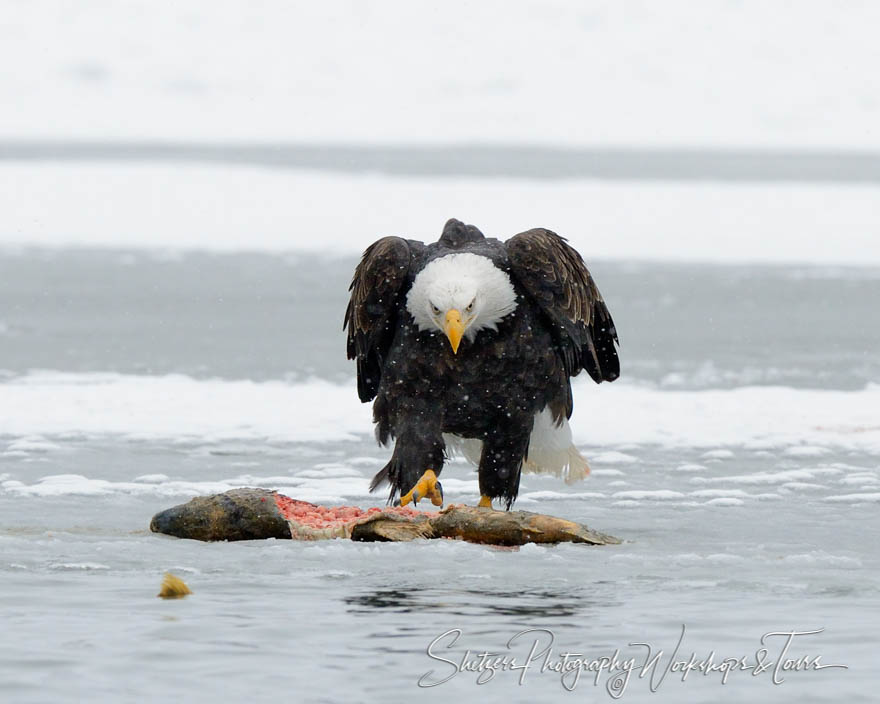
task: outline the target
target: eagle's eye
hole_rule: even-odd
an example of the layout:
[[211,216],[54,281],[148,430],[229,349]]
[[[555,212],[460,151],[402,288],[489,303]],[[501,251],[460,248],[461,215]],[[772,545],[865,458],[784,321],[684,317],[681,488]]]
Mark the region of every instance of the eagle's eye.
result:
[[440,309],[432,304],[432,310],[435,316],[440,314],[441,313]]
[[472,312],[474,306],[475,300],[475,299],[471,301],[471,302],[466,308],[466,312]]

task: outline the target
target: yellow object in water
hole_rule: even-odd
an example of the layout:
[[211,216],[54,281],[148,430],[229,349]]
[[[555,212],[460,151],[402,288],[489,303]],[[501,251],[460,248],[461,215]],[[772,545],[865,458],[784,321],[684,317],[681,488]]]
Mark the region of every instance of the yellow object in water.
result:
[[189,588],[182,579],[170,573],[166,573],[163,579],[158,597],[169,599],[170,598],[181,598],[192,593]]

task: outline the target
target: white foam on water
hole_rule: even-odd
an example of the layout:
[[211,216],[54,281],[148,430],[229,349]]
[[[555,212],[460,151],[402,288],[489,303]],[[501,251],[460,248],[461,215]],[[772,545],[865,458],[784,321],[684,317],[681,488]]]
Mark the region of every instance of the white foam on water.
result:
[[[139,476],[131,480],[112,480],[90,477],[79,474],[55,474],[28,481],[12,478],[10,474],[0,475],[0,492],[22,497],[46,498],[68,496],[107,496],[118,495],[176,497],[189,497],[222,493],[234,489],[255,486],[276,491],[295,498],[320,504],[336,504],[383,505],[387,496],[385,488],[371,494],[368,489],[371,471],[360,472],[355,468],[328,467],[285,475],[264,476],[247,474],[209,480],[180,479],[161,474]],[[442,482],[447,501],[476,503],[479,491],[475,472],[466,479],[443,475]],[[600,493],[559,494],[558,498],[590,498],[605,497]],[[542,499],[541,492],[537,492],[536,496]]]
[[736,498],[726,498],[721,497],[708,500],[705,505],[713,506],[736,507],[745,505],[745,503],[742,499]]
[[675,471],[680,472],[703,472],[707,470],[706,466],[700,464],[694,463],[683,463],[675,467]]
[[642,506],[642,502],[636,500],[626,499],[624,500],[619,500],[612,503],[611,506],[621,508],[637,508]]
[[800,553],[782,556],[782,561],[787,564],[799,566],[831,565],[848,569],[856,569],[861,568],[863,563],[860,559],[847,556],[835,555],[822,551],[814,551],[807,553]]
[[636,501],[647,500],[656,500],[663,501],[684,498],[684,494],[680,492],[666,489],[658,490],[632,490],[617,492],[612,494],[612,498],[624,500],[632,500]]
[[844,470],[834,467],[818,467],[820,468],[785,470],[770,473],[765,471],[742,475],[735,475],[716,477],[691,477],[690,482],[695,484],[716,483],[724,483],[754,485],[788,484],[794,482],[813,479],[819,477],[840,475]]
[[880,503],[880,493],[857,493],[841,495],[836,495],[825,497],[823,500],[830,503],[850,503],[854,504],[863,503]]
[[385,464],[385,461],[374,457],[353,457],[346,460],[347,464],[358,466],[362,466],[378,468]]
[[[617,451],[606,451],[591,456],[589,461],[599,464],[627,464],[637,462],[637,458],[632,455]],[[606,473],[612,471],[606,469]]]
[[597,499],[606,498],[606,494],[601,492],[577,491],[562,492],[549,490],[543,490],[541,491],[528,491],[523,493],[518,497],[518,501],[522,499],[534,501],[547,501],[560,500],[583,499]]
[[880,483],[880,480],[874,472],[854,472],[838,479],[838,483],[844,484],[861,485],[875,484]]
[[61,449],[60,445],[54,442],[49,441],[39,436],[25,436],[12,441],[7,446],[6,454],[13,453],[44,453],[56,451]]
[[132,481],[150,484],[159,484],[170,481],[170,477],[167,475],[158,473],[156,474],[151,474],[138,476]]
[[781,485],[781,488],[790,491],[817,491],[827,489],[824,485],[808,482],[788,482]]
[[343,465],[335,464],[316,464],[315,469],[298,471],[294,476],[298,477],[311,478],[344,477],[362,476],[358,470]]
[[705,459],[732,459],[736,456],[732,451],[724,449],[719,449],[717,450],[713,450],[703,453],[702,457]]
[[746,558],[740,555],[727,553],[715,553],[707,555],[705,559],[710,562],[717,563],[738,563],[743,562]]
[[625,476],[624,472],[620,470],[614,469],[591,469],[590,475],[596,477],[610,477]]
[[752,497],[752,495],[740,489],[703,489],[689,492],[689,495],[700,498],[747,498]]
[[[336,384],[316,378],[301,382],[199,379],[179,375],[157,376],[39,371],[0,381],[0,427],[9,444],[37,435],[41,438],[24,455],[90,437],[112,435],[135,441],[167,440],[171,442],[207,446],[233,441],[308,442],[364,441],[373,431],[370,405],[358,402],[354,383]],[[856,392],[774,387],[749,387],[726,390],[670,391],[620,383],[597,385],[578,379],[575,384],[575,411],[571,423],[575,441],[620,458],[619,446],[649,445],[665,448],[706,448],[708,458],[728,458],[734,454],[729,448],[756,442],[779,449],[802,445],[880,454],[880,431],[875,412],[880,406],[880,386],[874,384]],[[747,483],[779,483],[810,480],[822,473],[842,474],[844,470],[832,466],[728,477],[725,481]],[[690,481],[716,481],[697,476]]]
[[208,481],[169,479],[159,480],[157,475],[147,483],[141,476],[131,481],[114,481],[87,477],[79,474],[59,474],[46,476],[30,484],[10,479],[0,483],[0,488],[6,493],[22,497],[103,496],[122,494],[141,496],[184,497],[222,493],[232,489],[253,486],[276,490],[301,500],[327,504],[337,504],[347,501],[384,500],[384,496],[372,495],[368,492],[368,477],[358,474],[343,478],[332,476],[303,479],[292,476],[262,476],[244,475]]

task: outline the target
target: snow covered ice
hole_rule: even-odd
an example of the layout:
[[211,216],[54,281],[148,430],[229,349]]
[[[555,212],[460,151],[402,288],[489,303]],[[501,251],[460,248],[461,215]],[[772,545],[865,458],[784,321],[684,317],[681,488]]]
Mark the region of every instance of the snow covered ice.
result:
[[[429,5],[422,3],[202,4],[186,1],[166,10],[143,3],[19,4],[0,30],[0,97],[0,629],[0,700],[22,702],[273,699],[332,701],[421,696],[433,701],[611,699],[586,676],[572,694],[549,672],[520,684],[507,672],[478,688],[475,673],[461,673],[440,687],[417,689],[422,674],[449,669],[425,653],[430,641],[453,628],[463,632],[447,656],[506,650],[507,639],[525,628],[552,630],[558,649],[600,656],[642,641],[671,652],[685,623],[684,654],[754,655],[767,631],[825,629],[792,649],[850,668],[788,673],[782,685],[751,676],[671,678],[654,694],[643,678],[629,682],[624,701],[874,701],[879,638],[873,617],[880,594],[880,184],[875,176],[880,118],[876,6],[843,11],[829,2],[662,3],[540,2]],[[390,454],[373,441],[370,408],[359,403],[341,325],[356,256],[373,240],[389,233],[434,240],[448,217],[458,217],[501,239],[536,225],[557,230],[582,252],[614,316],[621,339],[622,378],[611,385],[576,378],[573,439],[594,470],[582,484],[525,474],[516,507],[570,518],[626,540],[612,549],[566,545],[503,550],[458,542],[391,544],[264,542],[209,545],[149,534],[150,516],[190,497],[257,485],[326,505],[382,506],[385,495],[367,493],[368,481]],[[714,177],[708,150],[770,150],[790,166],[798,155],[841,155],[839,174],[800,180]],[[298,165],[230,161],[223,148],[312,148],[371,149],[406,168],[368,169],[342,158]],[[516,175],[420,160],[427,148],[467,150],[469,144],[535,149]],[[627,150],[637,167],[613,180],[562,174],[554,158],[574,147]],[[642,178],[637,157],[663,150],[704,158],[706,178]],[[474,504],[479,496],[474,468],[458,457],[441,474],[446,500]],[[154,598],[165,570],[184,578],[194,594],[172,603]],[[201,146],[213,155],[180,161],[167,157]],[[875,170],[846,172],[862,157]]]

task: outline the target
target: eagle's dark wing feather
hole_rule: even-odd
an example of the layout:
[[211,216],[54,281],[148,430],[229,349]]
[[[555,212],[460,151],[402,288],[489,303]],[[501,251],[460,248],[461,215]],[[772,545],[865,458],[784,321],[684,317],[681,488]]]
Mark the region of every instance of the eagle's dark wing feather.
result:
[[574,377],[584,368],[596,382],[612,381],[619,376],[619,360],[616,345],[618,338],[612,318],[581,256],[566,240],[555,233],[542,228],[536,228],[514,236],[505,243],[513,276],[549,319],[568,374]]
[[349,359],[357,359],[358,391],[361,402],[371,401],[376,395],[381,377],[381,369],[396,332],[399,299],[404,283],[408,278],[412,260],[411,243],[399,237],[386,237],[377,241],[366,250],[355,271],[350,288],[351,296],[345,315],[343,329],[347,329],[347,354]]

